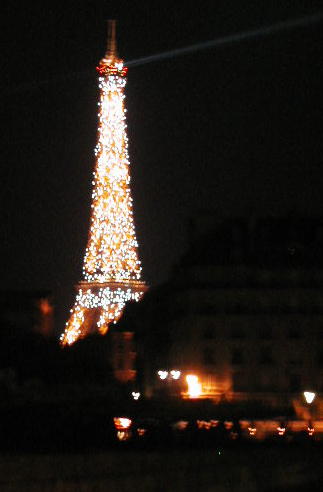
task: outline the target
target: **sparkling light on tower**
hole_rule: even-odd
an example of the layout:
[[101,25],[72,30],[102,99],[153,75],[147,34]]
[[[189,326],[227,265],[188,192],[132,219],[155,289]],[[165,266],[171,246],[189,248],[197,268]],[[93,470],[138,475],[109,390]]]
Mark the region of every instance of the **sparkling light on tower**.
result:
[[78,339],[96,331],[105,334],[110,324],[118,320],[127,301],[139,301],[148,287],[141,279],[141,266],[138,257],[138,244],[136,239],[133,216],[132,201],[129,185],[130,181],[128,147],[125,118],[124,92],[127,70],[122,60],[117,57],[115,37],[115,21],[109,21],[107,52],[97,68],[99,75],[99,87],[100,91],[98,141],[95,149],[96,161],[95,170],[93,174],[92,211],[88,242],[84,258],[83,279],[77,286],[77,296],[64,332],[61,336],[61,343],[71,345]]

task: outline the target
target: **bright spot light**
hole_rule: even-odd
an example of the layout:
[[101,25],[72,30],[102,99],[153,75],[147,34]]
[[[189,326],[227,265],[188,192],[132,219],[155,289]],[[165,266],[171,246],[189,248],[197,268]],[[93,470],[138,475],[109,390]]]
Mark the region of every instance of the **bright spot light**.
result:
[[186,376],[186,380],[188,387],[188,394],[190,398],[198,398],[201,394],[201,383],[199,383],[198,378],[196,375],[188,375]]
[[139,399],[141,394],[139,393],[141,392],[133,392],[131,393],[134,400],[138,400]]
[[307,403],[310,404],[312,403],[316,396],[316,393],[308,391],[304,391],[304,397]]
[[171,372],[170,373],[173,379],[178,380],[180,378],[181,372],[182,371],[176,370],[171,370]]
[[128,418],[122,417],[115,417],[114,420],[114,424],[117,430],[126,430],[131,426],[132,422],[132,420]]
[[159,370],[157,374],[158,374],[158,375],[161,380],[165,380],[166,379],[168,375],[168,371],[163,370]]

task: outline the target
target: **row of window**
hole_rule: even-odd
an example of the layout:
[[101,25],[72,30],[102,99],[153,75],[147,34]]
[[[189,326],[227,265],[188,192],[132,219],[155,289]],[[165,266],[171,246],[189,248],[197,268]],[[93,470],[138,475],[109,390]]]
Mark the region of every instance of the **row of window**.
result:
[[[277,382],[273,380],[262,380],[260,377],[258,380],[256,376],[254,380],[252,380],[243,373],[237,372],[233,374],[233,387],[234,391],[240,392],[253,390],[260,391],[270,391],[274,392],[282,388],[277,386]],[[288,392],[294,393],[302,391],[303,386],[302,375],[294,373],[289,375],[286,382],[285,381],[286,387],[283,389]]]
[[[290,328],[287,330],[286,337],[289,339],[299,339],[304,338],[305,334],[303,330],[299,328]],[[261,339],[273,339],[274,335],[272,329],[267,328],[265,329],[261,329],[252,333],[252,335],[256,335]],[[229,337],[235,339],[239,339],[250,338],[250,331],[247,336],[246,332],[242,329],[235,328],[230,331]],[[206,339],[215,339],[217,335],[216,330],[211,327],[207,327],[203,332],[203,337]],[[316,335],[319,340],[323,339],[323,330],[321,329],[317,331]],[[281,332],[283,334],[283,328]]]
[[[256,356],[257,362],[261,365],[270,365],[274,364],[274,359],[271,347],[261,347]],[[243,350],[236,348],[232,348],[230,356],[230,360],[231,364],[236,365],[242,365],[250,363],[250,359]],[[202,361],[204,365],[215,365],[217,364],[215,349],[208,347],[203,350]],[[301,358],[295,355],[291,355],[288,361],[289,365],[302,366],[303,362]],[[316,353],[316,362],[318,366],[323,367],[323,350],[321,350]]]
[[[322,315],[323,311],[323,306],[319,303],[311,305],[298,304],[292,305],[277,305],[277,303],[263,306],[255,303],[244,304],[238,305],[239,304],[225,306],[223,305],[219,305],[200,307],[200,306],[195,309],[190,306],[190,313],[201,316],[213,316],[224,313],[231,314],[260,314],[258,315],[268,314],[272,315],[279,314]],[[185,315],[187,314],[187,310],[181,314]],[[180,317],[178,312],[176,317]]]

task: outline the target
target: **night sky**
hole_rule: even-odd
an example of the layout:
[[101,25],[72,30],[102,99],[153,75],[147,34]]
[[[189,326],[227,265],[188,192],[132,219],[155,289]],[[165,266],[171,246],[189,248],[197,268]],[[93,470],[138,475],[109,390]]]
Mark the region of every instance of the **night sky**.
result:
[[[145,281],[153,285],[165,280],[187,246],[187,223],[189,217],[202,210],[213,210],[218,217],[298,213],[302,215],[323,215],[323,177],[322,166],[323,144],[323,104],[322,87],[323,22],[322,21],[217,47],[132,68],[129,72],[126,95],[128,132],[135,220]],[[322,1],[287,1],[282,2],[254,1],[232,1],[196,2],[195,6],[188,8],[189,2],[70,1],[63,2],[5,2],[5,54],[2,69],[2,105],[5,125],[2,135],[2,177],[1,237],[2,289],[48,289],[54,292],[60,330],[74,299],[73,285],[81,278],[82,263],[88,232],[94,152],[96,142],[98,93],[95,67],[106,50],[106,19],[117,18],[119,55],[127,61],[295,18],[300,18],[323,11]]]

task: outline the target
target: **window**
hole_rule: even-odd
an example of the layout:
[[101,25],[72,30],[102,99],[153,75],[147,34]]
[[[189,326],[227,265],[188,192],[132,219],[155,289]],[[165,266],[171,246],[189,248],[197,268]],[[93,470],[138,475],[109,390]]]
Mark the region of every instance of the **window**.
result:
[[248,389],[247,379],[245,374],[241,372],[235,372],[232,377],[233,387],[234,391],[238,392],[245,391]]
[[260,338],[264,340],[268,340],[272,339],[273,335],[272,334],[272,329],[273,328],[264,326],[260,328],[259,334]]
[[215,361],[214,350],[210,348],[205,348],[203,352],[203,363],[206,365],[214,365],[215,363]]
[[243,354],[241,350],[236,348],[232,350],[232,357],[231,362],[232,360],[232,364],[237,365],[243,364],[244,359]]
[[116,348],[117,352],[122,353],[124,350],[124,345],[122,341],[118,341]]
[[301,389],[301,376],[298,374],[291,374],[289,378],[289,390],[292,392],[299,392]]
[[267,347],[263,347],[260,351],[259,358],[259,363],[264,365],[268,365],[272,364],[273,361],[271,348]]
[[320,350],[317,355],[318,366],[319,365],[321,367],[323,367],[323,350]]
[[303,362],[301,358],[296,355],[292,357],[291,357],[288,362],[291,366],[302,366]]
[[275,388],[276,384],[276,380],[271,372],[265,371],[258,371],[258,374],[256,375],[257,379],[257,386],[258,390],[263,391],[273,391],[278,388],[277,387]]
[[244,330],[242,328],[234,327],[236,328],[232,328],[231,333],[231,338],[238,339],[244,338],[245,336]]
[[299,328],[295,327],[290,327],[288,331],[288,338],[293,339],[299,339],[301,337],[301,333]]
[[214,339],[216,335],[213,327],[206,327],[203,333],[204,338],[207,339]]

